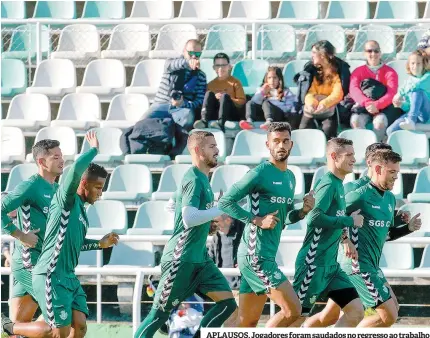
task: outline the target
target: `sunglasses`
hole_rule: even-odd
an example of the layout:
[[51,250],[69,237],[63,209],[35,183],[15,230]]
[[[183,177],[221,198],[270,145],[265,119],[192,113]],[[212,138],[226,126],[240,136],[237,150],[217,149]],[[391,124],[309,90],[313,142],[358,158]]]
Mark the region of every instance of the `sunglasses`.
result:
[[379,54],[380,52],[380,50],[378,49],[366,49],[365,52],[368,53],[372,53],[372,52],[376,54]]
[[190,57],[193,57],[200,58],[202,54],[202,52],[191,51],[187,51]]

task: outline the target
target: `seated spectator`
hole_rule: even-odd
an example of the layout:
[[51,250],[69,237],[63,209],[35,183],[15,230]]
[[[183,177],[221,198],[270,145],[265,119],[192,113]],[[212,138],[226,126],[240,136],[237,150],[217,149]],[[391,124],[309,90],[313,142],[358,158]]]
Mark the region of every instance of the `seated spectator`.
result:
[[350,95],[355,104],[351,110],[352,114],[351,119],[351,127],[355,129],[365,129],[368,122],[373,121],[373,128],[379,140],[384,137],[386,128],[396,120],[400,115],[400,111],[392,105],[392,100],[398,89],[398,75],[394,69],[384,64],[381,60],[381,51],[378,42],[370,40],[365,43],[365,55],[367,60],[367,64],[356,68],[351,75]]
[[423,50],[427,56],[430,56],[430,29],[428,29],[423,35],[420,40],[416,49]]
[[430,117],[430,73],[427,69],[428,60],[424,51],[417,50],[409,55],[406,66],[407,72],[409,75],[404,84],[400,87],[398,92],[393,99],[393,105],[396,107],[400,107],[405,114],[396,120],[387,130],[388,135],[395,131],[402,129],[409,130],[415,130],[415,124],[418,122],[425,123],[429,121]]
[[205,95],[201,115],[201,120],[197,120],[194,124],[194,128],[208,128],[208,121],[215,120],[211,122],[210,127],[219,129],[223,129],[226,121],[241,121],[243,108],[246,101],[246,97],[242,85],[238,79],[230,75],[231,67],[228,55],[224,53],[219,53],[215,55],[213,68],[218,76],[208,84],[208,90]]
[[296,97],[289,89],[285,87],[281,69],[277,67],[269,67],[263,80],[262,87],[258,89],[250,101],[246,105],[246,120],[241,121],[239,125],[243,129],[254,129],[253,121],[264,121],[266,122],[259,127],[266,130],[271,122],[289,121],[293,128],[297,130],[299,121],[299,115],[293,110]]
[[160,118],[171,117],[178,124],[187,129],[192,128],[197,111],[201,109],[206,90],[207,83],[205,73],[199,69],[200,65],[199,59],[201,55],[201,44],[198,40],[192,39],[185,44],[183,55],[179,58],[167,60],[165,64],[165,70],[157,93],[155,97],[154,102],[145,114],[143,118]]
[[312,61],[306,64],[303,71],[295,75],[295,80],[298,85],[298,103],[297,108],[303,111],[303,114],[300,125],[300,129],[313,129],[320,126],[328,139],[336,136],[338,125],[337,106],[348,93],[349,89],[350,76],[349,65],[345,62],[335,56],[335,48],[329,41],[321,40],[313,45],[312,50]]

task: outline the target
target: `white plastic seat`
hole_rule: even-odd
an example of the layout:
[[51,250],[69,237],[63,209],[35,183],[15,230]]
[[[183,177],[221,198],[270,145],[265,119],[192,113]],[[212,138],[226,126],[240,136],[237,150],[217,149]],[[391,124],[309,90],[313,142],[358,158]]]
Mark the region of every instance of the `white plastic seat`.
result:
[[124,1],[86,1],[83,9],[82,18],[85,19],[124,19],[125,15],[125,5]]
[[257,165],[269,158],[269,152],[265,144],[267,137],[267,132],[263,130],[243,130],[238,133],[235,138],[232,150],[231,155],[226,157],[225,164],[234,164]]
[[102,198],[105,200],[118,200],[127,203],[141,203],[143,200],[151,198],[153,187],[152,176],[148,167],[144,165],[132,164],[118,165],[112,172],[107,190],[103,193]]
[[25,156],[25,141],[24,136],[21,129],[16,127],[1,127],[1,165],[10,165],[16,162],[24,162]]
[[[266,24],[260,26],[257,35],[257,46],[256,57],[262,59],[271,59],[282,62],[296,55],[296,33],[294,28],[287,24]],[[248,51],[248,58],[252,57],[252,51]]]
[[231,187],[231,186],[241,180],[243,177],[250,169],[247,165],[237,165],[223,165],[218,167],[213,171],[210,183],[214,194],[218,197],[221,189],[225,194]]
[[426,246],[423,253],[421,261],[419,268],[430,268],[430,245],[426,245]]
[[87,209],[87,213],[89,224],[88,235],[104,235],[110,232],[114,232],[118,234],[125,234],[127,230],[128,224],[127,211],[124,205],[121,201],[109,201],[101,200],[96,202],[92,205],[89,205]]
[[388,62],[387,65],[395,70],[398,76],[398,79],[399,87],[402,87],[408,79],[409,75],[406,70],[406,60],[395,60]]
[[409,28],[406,32],[403,41],[401,50],[397,53],[396,58],[399,60],[407,60],[410,54],[417,49],[418,44],[421,39],[423,35],[430,27],[428,24],[420,24],[422,25],[417,25]]
[[1,4],[1,18],[22,20],[27,18],[26,13],[26,5],[25,1],[2,1]]
[[105,266],[108,268],[112,268],[113,266],[138,267],[149,267],[154,266],[155,262],[154,252],[152,243],[146,242],[119,242],[118,245],[113,248],[112,254],[108,265]]
[[86,68],[81,86],[77,87],[77,93],[93,93],[102,96],[111,96],[115,94],[124,92],[125,89],[126,79],[125,69],[123,64],[120,60],[110,59],[98,59],[90,62]]
[[34,11],[33,18],[43,18],[64,19],[76,19],[76,6],[75,1],[37,1]]
[[152,195],[152,200],[169,200],[173,195],[180,185],[183,178],[185,174],[192,166],[191,164],[175,164],[166,167],[162,172],[158,188]]
[[[341,19],[362,20],[369,19],[369,5],[368,1],[330,1],[328,5],[327,11],[325,19]],[[343,27],[355,27],[358,25],[350,24],[342,24]]]
[[264,20],[271,19],[271,5],[270,1],[266,0],[250,0],[246,1],[234,0],[231,3],[229,11],[226,19],[247,19],[251,20],[260,19]]
[[416,176],[414,186],[412,193],[408,194],[407,199],[408,197],[408,202],[413,203],[430,203],[430,165],[421,169]]
[[114,97],[110,103],[107,115],[106,120],[100,122],[101,128],[110,127],[114,127],[122,129],[128,128],[134,125],[141,117],[146,111],[149,107],[149,100],[145,95],[141,94],[119,94]]
[[[98,153],[94,159],[93,162],[103,165],[112,165],[121,161],[123,157],[123,153],[120,147],[120,140],[122,133],[121,129],[115,128],[95,128],[96,133],[99,141],[99,149]],[[90,147],[86,139],[85,139],[82,145],[81,151],[82,152],[74,157],[77,158],[83,153],[89,150]]]
[[163,0],[161,5],[160,1],[146,0],[139,0],[133,2],[132,12],[131,10],[130,18],[146,18],[156,20],[166,20],[173,19],[174,15],[174,9],[173,0]]
[[286,268],[295,269],[295,264],[297,256],[302,246],[302,243],[280,243],[278,249],[276,257],[276,261],[280,267]]
[[279,6],[278,11],[276,18],[279,19],[287,19],[292,20],[294,26],[293,20],[316,20],[320,18],[319,7],[319,1],[298,1],[292,0],[294,1],[281,1]]
[[294,144],[289,157],[288,163],[301,166],[314,166],[318,164],[326,162],[325,156],[326,146],[326,138],[323,132],[319,130],[315,129],[301,129],[297,130],[292,130],[292,140]]
[[196,29],[193,25],[189,24],[169,24],[164,26],[160,29],[154,50],[149,51],[149,58],[159,58],[164,59],[177,57],[181,55],[186,42],[191,39],[197,39],[197,34]]
[[[36,136],[34,143],[36,143],[41,140],[48,139],[57,140],[60,142],[60,146],[64,161],[73,161],[77,152],[77,140],[76,135],[73,129],[69,127],[63,126],[65,127],[46,127],[39,130]],[[26,160],[29,162],[34,162],[32,153],[27,154]]]
[[299,166],[293,165],[288,165],[288,169],[292,171],[294,175],[296,182],[294,197],[296,199],[301,199],[304,197],[305,193],[305,182],[304,175],[302,171]]
[[27,88],[26,93],[37,93],[44,94],[48,96],[63,96],[66,94],[74,92],[76,88],[76,71],[73,62],[67,59],[50,59],[44,60],[37,67],[33,83],[31,87]]
[[30,177],[38,172],[38,168],[36,164],[34,163],[26,163],[24,164],[19,164],[12,168],[9,175],[6,188],[5,189],[6,192],[9,192],[13,190],[17,185],[23,181],[28,180]]
[[350,130],[345,130],[340,133],[339,137],[348,139],[353,141],[354,150],[355,152],[356,166],[366,166],[365,159],[365,152],[367,147],[372,144],[377,142],[377,138],[374,132],[370,130],[362,129],[348,129]]
[[395,270],[414,269],[414,258],[413,249],[411,245],[406,243],[396,243],[385,243],[380,260],[379,265],[382,268],[397,269]]
[[402,157],[401,167],[403,168],[407,167],[414,168],[421,166],[427,165],[429,160],[429,150],[428,139],[424,133],[417,133],[404,130],[400,130],[392,133],[388,138],[387,143],[391,145],[394,151],[400,154]]
[[350,65],[350,69],[349,69],[351,73],[357,68],[366,64],[366,61],[364,60],[349,60],[346,62]]
[[126,234],[133,235],[170,235],[173,233],[174,225],[174,214],[166,211],[165,209],[168,201],[160,201],[152,201],[144,202],[139,208],[136,215],[133,227],[128,230]]
[[67,126],[77,130],[87,130],[90,128],[99,126],[99,121],[101,117],[101,113],[100,102],[97,95],[89,93],[73,93],[65,96],[61,101],[57,118],[51,122],[51,126]]
[[1,120],[1,126],[6,127],[18,127],[25,131],[38,131],[41,127],[49,125],[51,118],[51,109],[48,97],[42,94],[19,94],[12,99],[10,103],[6,119]]
[[407,236],[422,237],[426,237],[430,236],[430,203],[409,203],[400,207],[398,211],[409,211],[412,217],[413,217],[420,212],[420,217],[422,221],[422,225],[419,231],[417,231]]
[[283,75],[285,83],[285,84],[292,92],[297,93],[297,85],[294,81],[294,77],[295,75],[303,70],[305,65],[310,61],[308,60],[292,60],[285,65],[283,69]]
[[182,3],[178,18],[181,19],[188,19],[213,20],[219,20],[223,18],[222,3],[220,0],[209,0],[203,1],[183,0]]
[[134,93],[144,94],[150,96],[154,96],[157,92],[164,70],[165,60],[155,59],[150,60],[144,60],[138,63],[135,67],[132,80],[130,86],[125,89],[125,93],[129,94]]
[[203,48],[202,54],[202,58],[209,58],[211,59],[220,52],[227,53],[232,61],[246,56],[247,48],[247,38],[245,29],[243,25],[235,24],[220,24],[218,25],[211,26],[207,34],[206,41]]
[[107,49],[101,52],[101,57],[107,59],[118,59],[136,62],[140,58],[148,56],[150,48],[150,38],[149,27],[144,24],[121,24],[114,27]]
[[88,24],[74,24],[65,27],[61,32],[58,45],[57,51],[51,53],[51,59],[69,59],[76,63],[85,63],[94,58],[98,58],[100,55],[100,46],[99,33],[96,26]]
[[[418,19],[418,6],[416,1],[402,1],[397,0],[393,1],[378,1],[376,7],[374,19],[376,23],[378,19],[402,19],[406,21]],[[390,26],[395,27],[402,27],[406,24],[397,24],[390,24]]]

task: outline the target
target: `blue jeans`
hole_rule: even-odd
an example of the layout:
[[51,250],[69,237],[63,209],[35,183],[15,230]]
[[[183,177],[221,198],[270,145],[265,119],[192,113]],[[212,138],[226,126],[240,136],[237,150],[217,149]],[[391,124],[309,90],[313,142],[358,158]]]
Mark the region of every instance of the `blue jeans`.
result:
[[172,106],[168,103],[153,103],[148,110],[144,115],[143,118],[171,118],[179,125],[183,127],[188,130],[192,128],[194,121],[194,110],[189,108],[177,108]]
[[394,123],[387,128],[387,135],[389,135],[393,132],[401,129],[399,126],[401,122],[402,122],[407,118],[415,123],[419,122],[426,123],[430,118],[430,101],[424,91],[418,90],[408,94],[410,101],[410,107],[409,111],[393,122]]

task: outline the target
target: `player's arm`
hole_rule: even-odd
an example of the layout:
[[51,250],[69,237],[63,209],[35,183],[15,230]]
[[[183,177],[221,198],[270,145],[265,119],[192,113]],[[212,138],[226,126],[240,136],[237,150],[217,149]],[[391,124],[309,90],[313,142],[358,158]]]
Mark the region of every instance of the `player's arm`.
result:
[[[292,224],[293,224],[301,220],[314,208],[315,204],[314,192],[312,189],[309,193],[304,196],[303,201],[303,207],[300,209],[295,209],[288,212],[285,223],[285,225]],[[294,183],[294,188],[295,186],[295,181]]]
[[104,236],[101,240],[97,240],[85,238],[84,241],[83,245],[81,247],[81,251],[87,251],[105,249],[112,247],[112,246],[117,244],[119,240],[119,238],[118,234],[112,232]]
[[[392,225],[389,229],[387,236],[387,241],[393,241],[397,239],[410,234],[420,229],[421,225],[421,219],[419,218],[420,214],[416,215],[410,219],[409,213],[407,216],[400,214],[394,217],[394,211],[393,213]],[[393,196],[392,210],[396,209],[395,208],[395,200]]]

